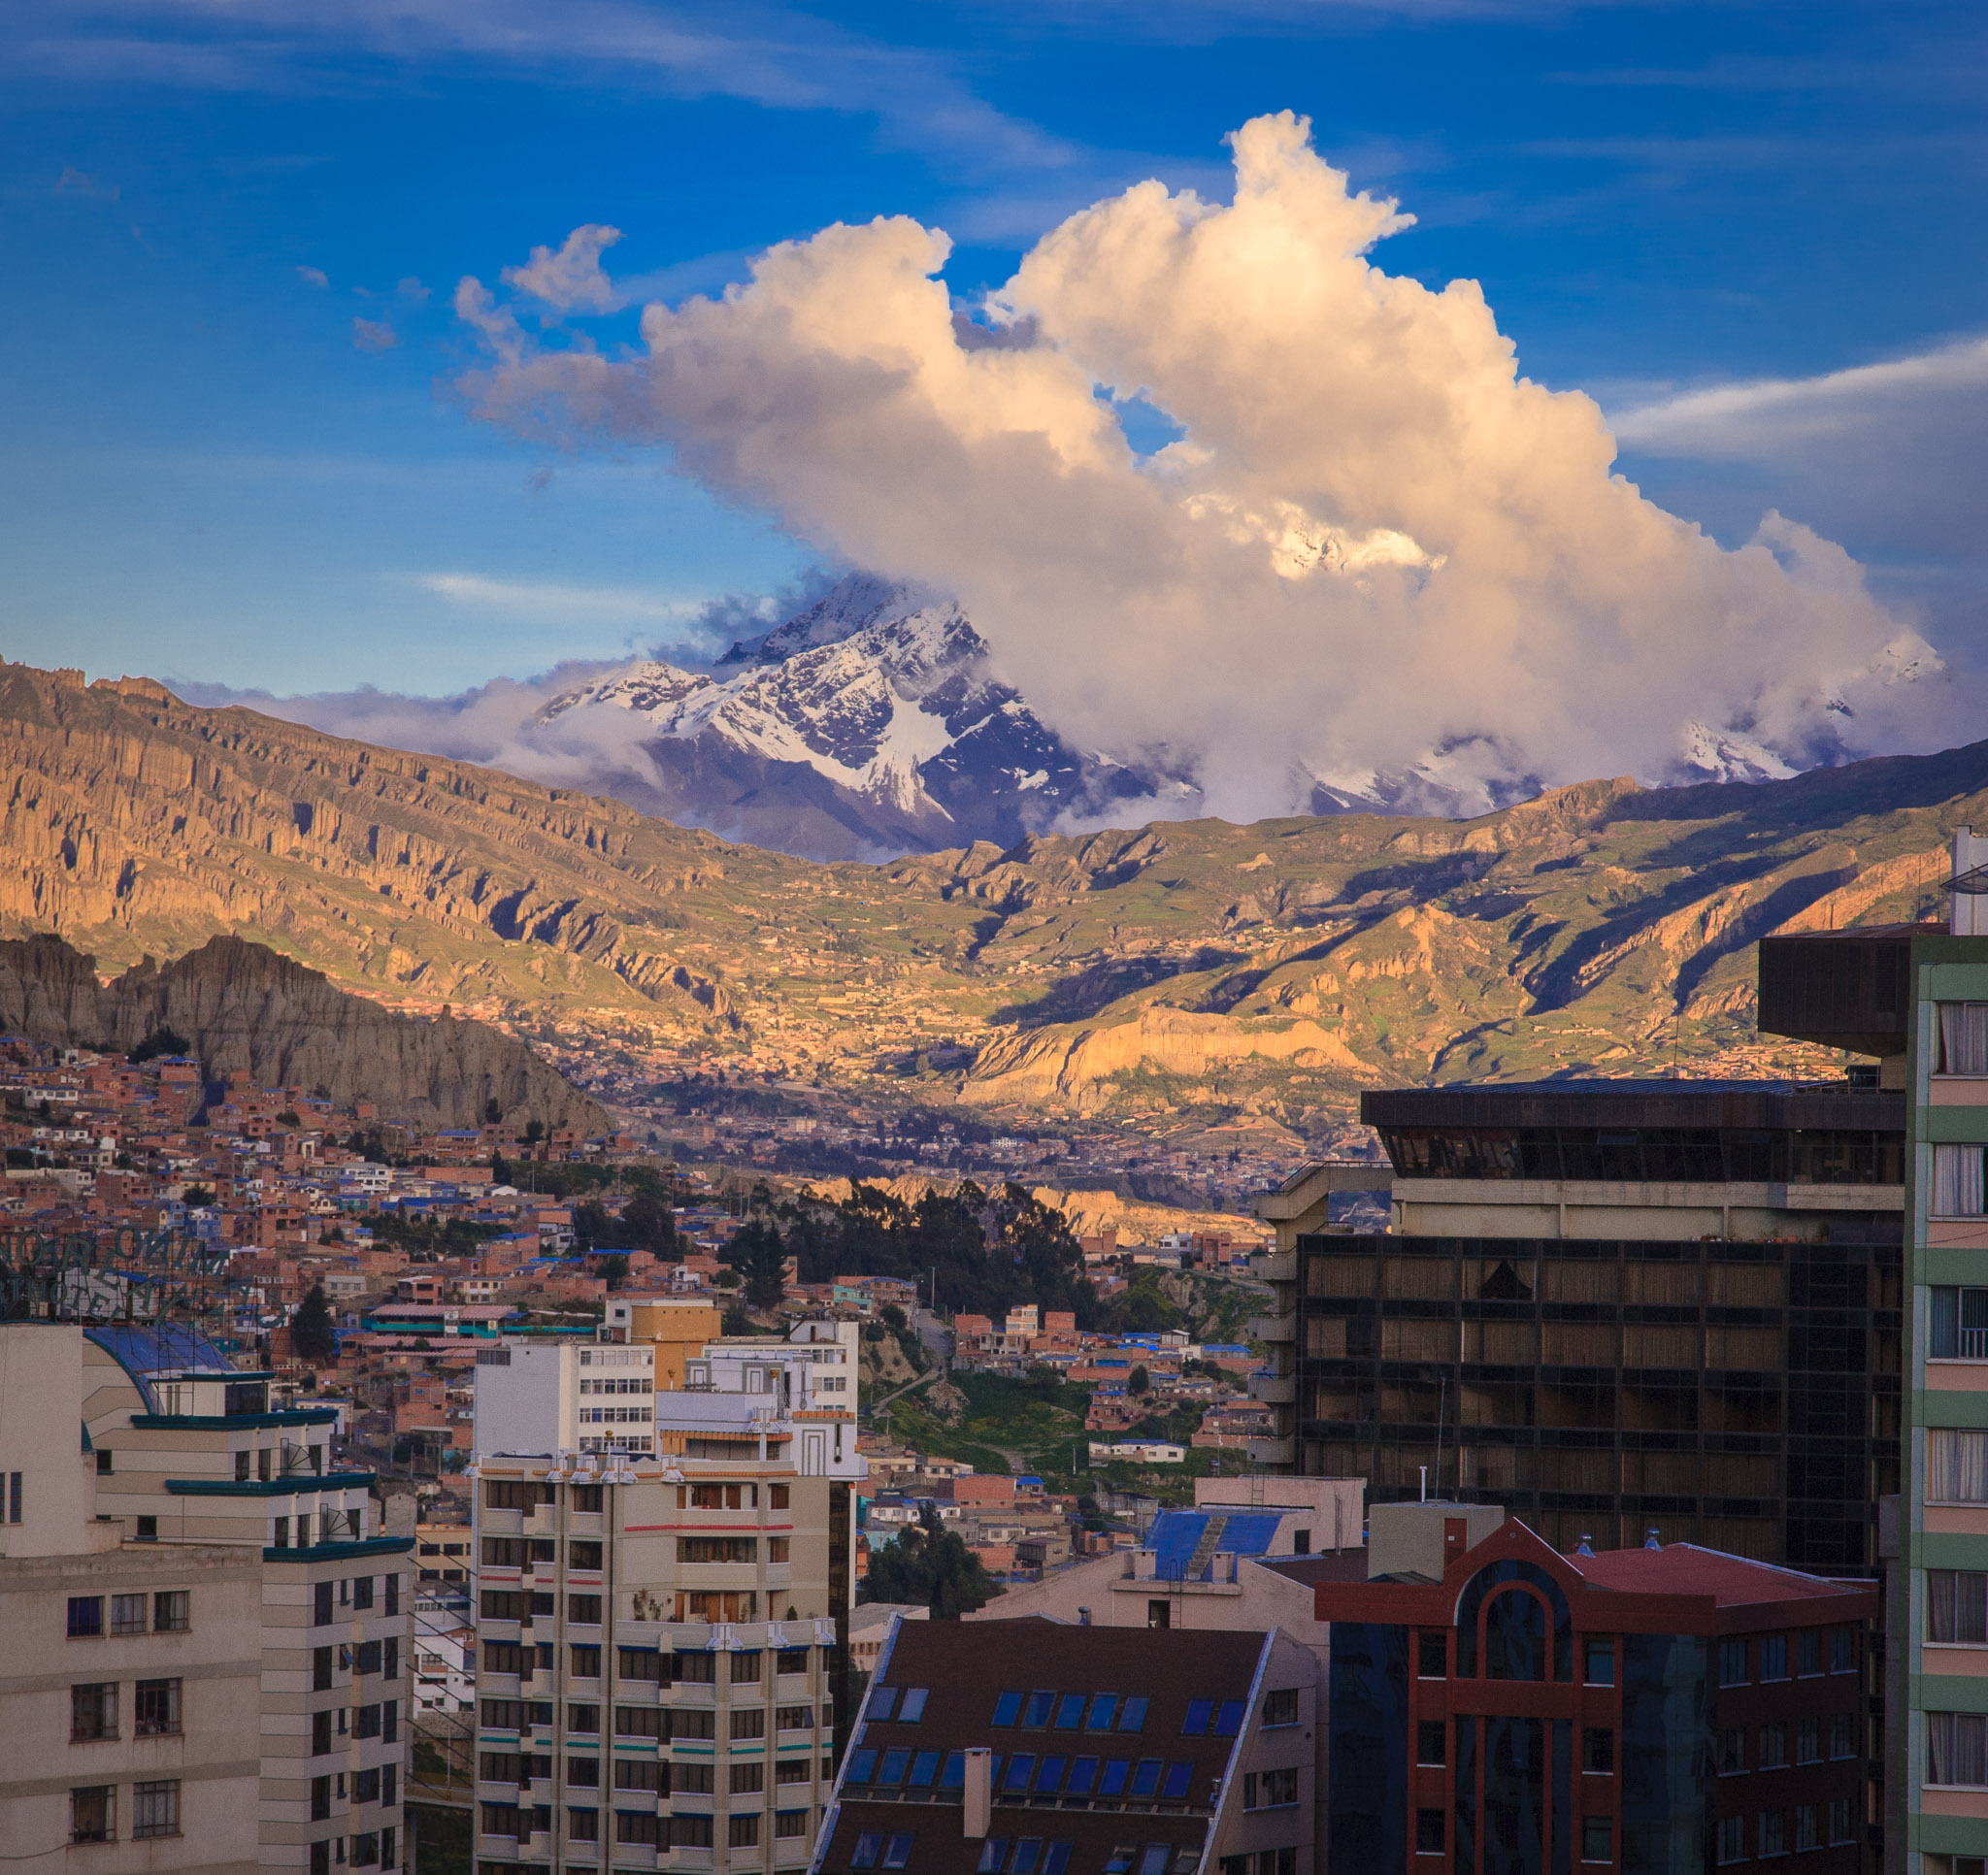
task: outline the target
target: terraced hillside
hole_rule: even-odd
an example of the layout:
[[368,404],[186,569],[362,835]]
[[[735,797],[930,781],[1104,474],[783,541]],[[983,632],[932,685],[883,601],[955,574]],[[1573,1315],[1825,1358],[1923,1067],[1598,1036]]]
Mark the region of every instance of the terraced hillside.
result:
[[1753,1034],[1751,946],[1767,931],[1942,914],[1943,846],[1954,825],[1988,827],[1988,743],[1757,784],[1643,791],[1626,780],[1588,782],[1468,823],[1361,814],[1232,825],[1209,820],[959,849],[875,867],[809,864],[474,767],[346,741],[239,709],[197,710],[147,680],[103,681],[0,666],[0,759],[8,772],[0,845],[0,936],[53,930],[112,968],[182,953],[221,931],[258,939],[378,998],[589,1033],[640,1034],[718,1065],[737,1060],[987,1105],[1200,1116],[1214,1124],[1308,1122],[1375,1082],[1620,1070],[1673,1055],[1696,1070],[1823,1061]]

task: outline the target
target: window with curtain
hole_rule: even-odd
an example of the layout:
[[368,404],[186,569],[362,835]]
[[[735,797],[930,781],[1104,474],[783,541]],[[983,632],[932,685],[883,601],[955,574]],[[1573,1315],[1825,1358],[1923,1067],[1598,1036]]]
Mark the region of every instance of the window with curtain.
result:
[[1930,1711],[1927,1715],[1927,1784],[1938,1786],[1988,1787],[1988,1715]]
[[1934,1177],[1933,1215],[1945,1217],[1981,1216],[1984,1211],[1983,1147],[1978,1144],[1940,1144],[1934,1146]]
[[1927,1637],[1928,1641],[1970,1644],[1988,1644],[1988,1573],[1970,1571],[1927,1570]]
[[1988,1003],[1942,1003],[1938,1005],[1940,1040],[1940,1072],[1951,1074],[1988,1075]]
[[1930,1291],[1930,1355],[1937,1359],[1988,1360],[1988,1289],[1935,1286]]
[[1928,1431],[1926,1499],[1937,1502],[1988,1503],[1988,1431],[1937,1428]]

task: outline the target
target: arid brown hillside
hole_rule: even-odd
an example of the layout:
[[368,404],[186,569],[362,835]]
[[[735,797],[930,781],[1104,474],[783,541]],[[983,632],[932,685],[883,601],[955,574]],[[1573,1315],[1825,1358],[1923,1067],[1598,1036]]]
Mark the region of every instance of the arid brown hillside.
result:
[[1200,1127],[1243,1113],[1303,1125],[1376,1082],[1632,1070],[1672,1058],[1697,1070],[1825,1066],[1824,1058],[1754,1035],[1751,947],[1766,932],[1943,913],[1941,848],[1956,824],[1988,829],[1988,745],[1860,764],[1766,785],[1643,791],[1628,780],[1587,782],[1468,823],[1366,814],[1233,824],[1211,820],[958,849],[876,867],[808,864],[467,765],[375,748],[238,710],[197,710],[147,680],[103,681],[0,666],[0,756],[8,774],[0,848],[0,933],[53,930],[116,966],[181,955],[219,932],[257,939],[374,997],[556,1026],[568,1035],[637,1034],[720,1066],[736,1060],[997,1106],[1079,1106]]
[[612,1125],[605,1111],[516,1040],[478,1022],[410,1017],[336,989],[322,975],[259,945],[221,936],[161,969],[149,957],[108,983],[99,981],[94,959],[47,935],[0,943],[0,1029],[62,1046],[108,1046],[127,1052],[167,1031],[182,1039],[215,1078],[245,1070],[260,1084],[319,1090],[341,1107],[371,1100],[385,1117],[444,1127],[476,1127],[491,1103],[519,1131],[533,1121],[596,1136]]

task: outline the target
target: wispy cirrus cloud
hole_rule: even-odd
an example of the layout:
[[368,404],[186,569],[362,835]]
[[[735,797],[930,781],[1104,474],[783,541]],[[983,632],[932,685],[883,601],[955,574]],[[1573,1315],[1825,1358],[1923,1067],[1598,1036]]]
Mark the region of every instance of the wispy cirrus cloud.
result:
[[637,628],[694,624],[709,607],[709,597],[669,594],[635,587],[576,585],[514,579],[464,572],[438,572],[414,575],[414,584],[463,609],[595,631],[604,625]]
[[648,86],[680,96],[730,96],[773,109],[869,115],[886,145],[918,150],[965,173],[1067,167],[1083,161],[1082,148],[988,104],[961,78],[951,58],[921,47],[891,44],[795,10],[769,4],[715,10],[637,0],[571,0],[554,10],[524,0],[26,0],[0,21],[0,40],[15,66],[75,81],[152,83],[196,89],[273,90],[376,87],[381,77],[349,70],[356,60],[412,70],[466,60],[553,82],[609,74],[619,88]]

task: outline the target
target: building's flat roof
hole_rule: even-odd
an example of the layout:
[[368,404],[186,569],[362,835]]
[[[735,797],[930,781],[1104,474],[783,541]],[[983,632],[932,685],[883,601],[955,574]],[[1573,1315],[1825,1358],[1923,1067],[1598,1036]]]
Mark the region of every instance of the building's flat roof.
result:
[[1843,1082],[1708,1080],[1611,1080],[1596,1078],[1377,1090],[1361,1095],[1361,1120],[1375,1127],[1627,1127],[1769,1130],[1814,1129],[1903,1133],[1905,1123],[1905,1094],[1854,1088]]

